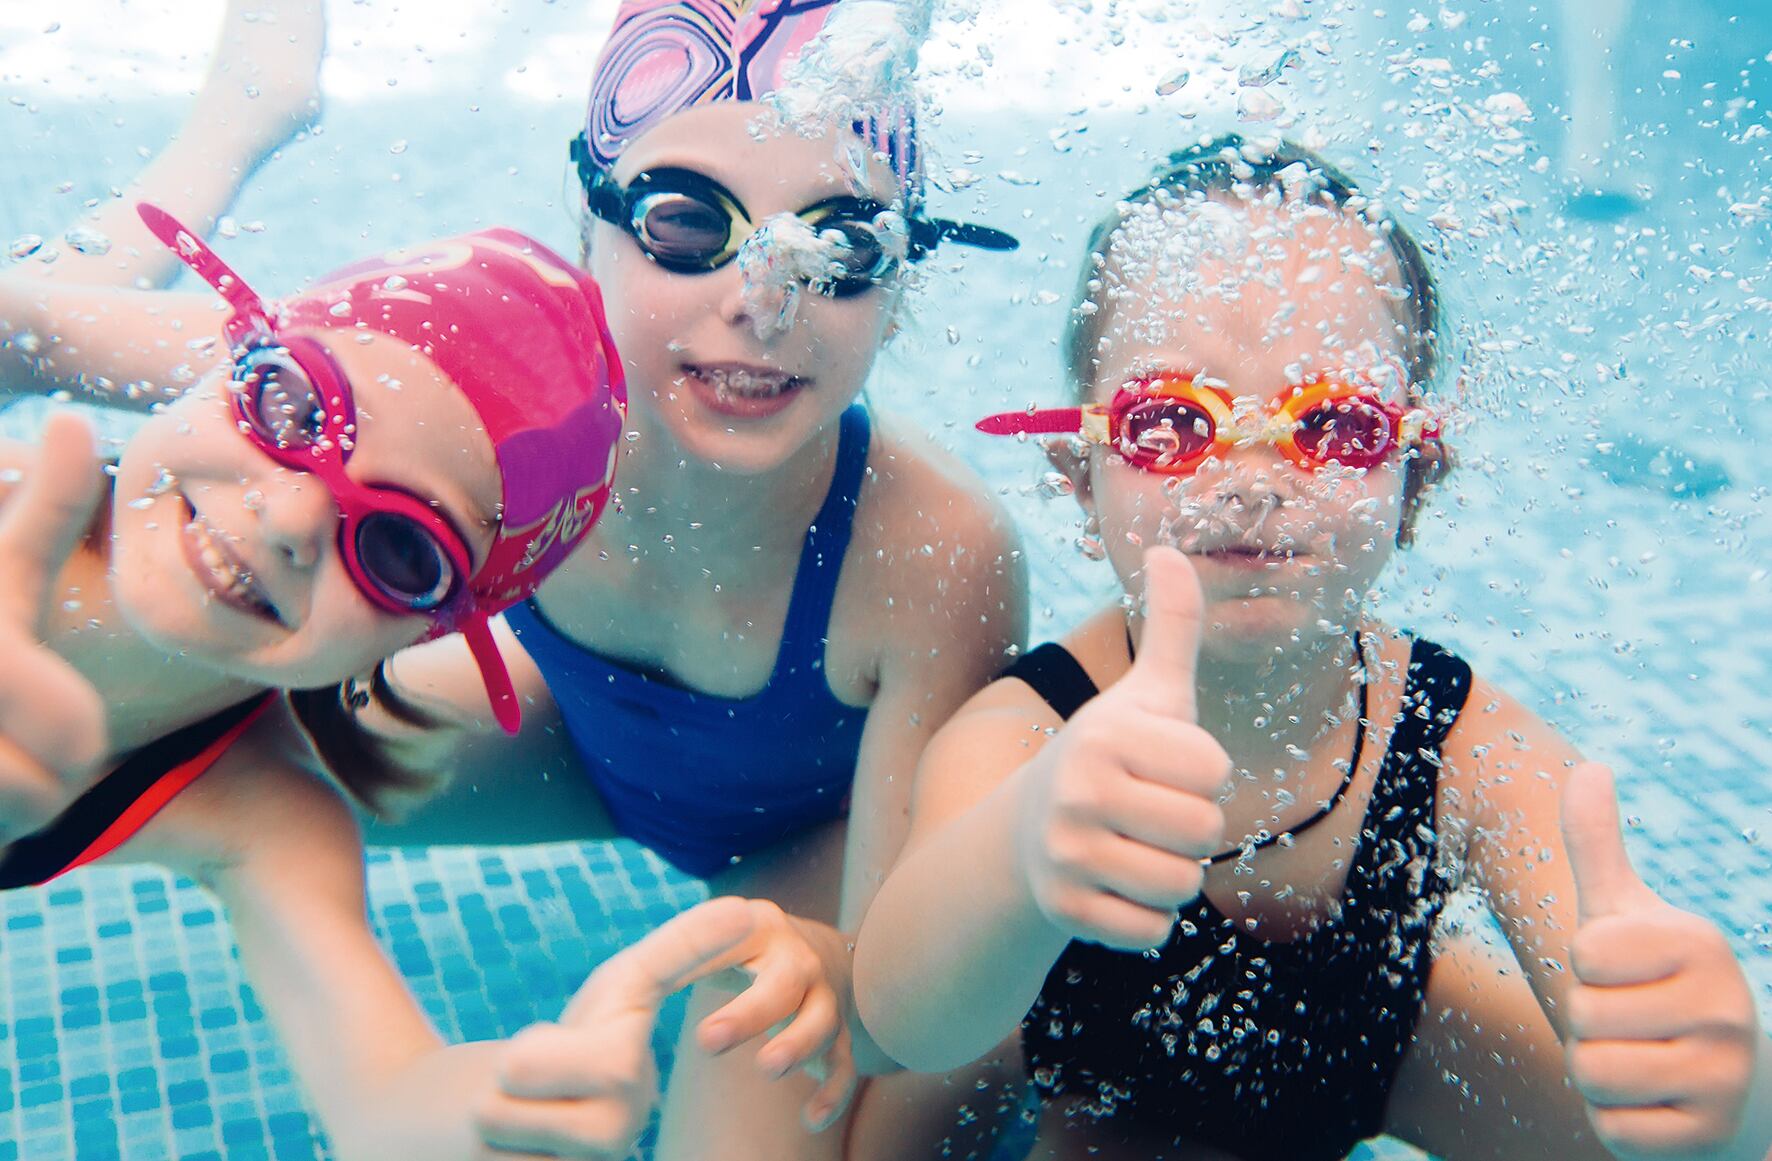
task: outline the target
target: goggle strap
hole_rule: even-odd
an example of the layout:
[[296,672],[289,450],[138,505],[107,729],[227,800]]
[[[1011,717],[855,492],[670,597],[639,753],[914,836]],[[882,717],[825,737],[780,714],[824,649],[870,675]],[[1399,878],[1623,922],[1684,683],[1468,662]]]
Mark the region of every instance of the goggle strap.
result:
[[487,614],[476,610],[459,628],[481,673],[495,719],[507,735],[516,736],[521,724],[521,709],[507,668],[497,647]]
[[924,219],[934,228],[939,239],[950,240],[959,244],[989,251],[1007,252],[1019,249],[1020,243],[1015,236],[996,228],[944,219]]
[[138,214],[151,232],[189,267],[217,291],[229,305],[236,317],[227,327],[230,337],[268,325],[268,314],[262,300],[242,279],[201,240],[165,211],[149,203],[137,203]]
[[991,435],[1042,434],[1058,434],[1077,435],[1082,428],[1083,408],[1074,407],[1000,413],[983,418],[975,424],[976,430]]

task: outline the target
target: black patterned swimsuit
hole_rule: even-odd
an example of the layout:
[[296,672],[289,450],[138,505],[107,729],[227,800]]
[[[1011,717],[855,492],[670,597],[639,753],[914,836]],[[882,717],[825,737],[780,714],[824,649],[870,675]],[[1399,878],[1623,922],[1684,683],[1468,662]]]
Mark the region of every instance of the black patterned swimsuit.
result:
[[[1373,788],[1337,917],[1291,943],[1266,942],[1241,931],[1203,895],[1183,910],[1166,946],[1146,955],[1072,941],[1052,969],[1021,1030],[1029,1074],[1045,1096],[1081,1097],[1087,1113],[1125,1127],[1155,1146],[1169,1142],[1206,1144],[1251,1161],[1334,1161],[1382,1129],[1390,1091],[1420,1013],[1431,963],[1430,938],[1450,885],[1437,865],[1435,824],[1440,746],[1463,707],[1471,685],[1468,665],[1436,645],[1415,641],[1401,710]],[[1074,658],[1055,644],[1026,654],[1006,675],[1023,679],[1066,719],[1099,691]]]

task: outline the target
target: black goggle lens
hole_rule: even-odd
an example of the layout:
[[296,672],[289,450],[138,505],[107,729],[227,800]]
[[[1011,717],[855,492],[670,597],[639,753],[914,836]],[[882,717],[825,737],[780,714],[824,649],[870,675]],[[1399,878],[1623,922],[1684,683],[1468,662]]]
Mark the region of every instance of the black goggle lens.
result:
[[646,193],[635,200],[630,216],[630,230],[648,253],[660,260],[711,269],[727,249],[731,236],[732,218],[718,206],[681,192],[662,191]]
[[412,520],[398,514],[379,512],[366,516],[358,525],[356,536],[357,557],[364,572],[384,594],[404,606],[418,612],[434,611],[447,603],[457,588],[457,573],[446,552],[425,529]]

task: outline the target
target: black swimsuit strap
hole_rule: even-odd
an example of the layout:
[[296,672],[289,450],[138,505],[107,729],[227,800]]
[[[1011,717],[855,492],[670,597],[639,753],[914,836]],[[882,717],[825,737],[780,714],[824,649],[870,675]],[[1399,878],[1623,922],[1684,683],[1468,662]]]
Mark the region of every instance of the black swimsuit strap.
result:
[[1059,643],[1046,643],[1022,655],[1001,676],[1021,680],[1046,702],[1061,719],[1067,720],[1100,692],[1099,688],[1074,656]]

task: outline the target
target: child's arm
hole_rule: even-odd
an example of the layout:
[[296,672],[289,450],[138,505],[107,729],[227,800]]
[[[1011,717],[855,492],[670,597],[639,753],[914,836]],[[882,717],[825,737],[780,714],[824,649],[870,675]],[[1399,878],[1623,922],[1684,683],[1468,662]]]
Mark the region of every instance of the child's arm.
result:
[[[871,510],[893,514],[879,532],[892,567],[879,569],[873,600],[883,646],[878,654],[874,695],[863,729],[851,799],[837,928],[830,929],[831,977],[840,980],[853,1015],[851,939],[839,933],[854,933],[903,846],[907,833],[917,764],[935,733],[967,700],[994,680],[1027,631],[1027,581],[1021,546],[1011,519],[969,484],[957,484],[930,463],[919,463],[917,470],[876,474],[868,500]],[[855,1020],[857,1058],[866,1073],[890,1072],[897,1067]],[[894,441],[886,440],[884,462],[904,462]]]
[[651,1114],[657,1087],[650,1052],[651,1024],[663,996],[703,976],[737,966],[755,981],[718,1015],[735,1044],[791,1020],[777,1038],[792,1069],[825,1061],[839,1108],[854,1081],[843,1054],[831,1052],[841,1034],[833,1000],[803,972],[791,931],[773,923],[780,913],[767,904],[725,899],[684,914],[595,970],[559,1024],[536,1025],[510,1042],[443,1046],[367,926],[360,843],[351,811],[322,776],[292,761],[302,750],[280,706],[132,841],[122,857],[162,862],[215,890],[229,909],[245,971],[318,1110],[340,1161],[394,1157],[481,1158],[487,1149],[544,1149],[566,1156],[623,1158]]
[[1229,775],[1229,756],[1194,723],[1193,675],[1200,628],[1200,591],[1184,556],[1159,548],[1146,554],[1148,601],[1144,637],[1133,670],[1047,738],[1053,716],[1030,708],[1027,694],[1014,683],[1002,682],[979,695],[935,738],[920,767],[909,842],[861,925],[855,955],[856,1002],[867,1029],[892,1058],[919,1071],[942,1071],[978,1058],[1018,1025],[1067,942],[1075,937],[1132,949],[1155,947],[1168,938],[1176,908],[1201,891],[1204,859],[1222,842],[1223,817],[1214,800]]
[[95,287],[17,277],[17,269],[0,273],[0,407],[15,397],[67,391],[80,400],[139,411],[179,396],[227,351],[219,335],[224,314],[221,300],[213,294]]
[[540,672],[502,617],[491,623],[523,713],[519,735],[507,736],[493,717],[483,682],[462,637],[452,636],[406,650],[386,663],[386,694],[425,718],[425,725],[409,725],[376,695],[354,715],[354,723],[375,759],[391,769],[419,776],[444,771],[445,785],[394,821],[370,821],[365,830],[369,845],[407,847],[439,845],[581,841],[615,837],[615,829],[571,743],[564,722]]
[[[1772,1114],[1772,1056],[1760,1031],[1751,992],[1725,937],[1713,924],[1666,904],[1628,870],[1608,778],[1600,791],[1572,747],[1506,694],[1479,680],[1445,748],[1452,775],[1446,784],[1463,799],[1462,814],[1474,822],[1469,845],[1469,868],[1495,911],[1548,1016],[1568,1048],[1571,1073],[1602,1139],[1618,1157],[1717,1157],[1759,1161],[1772,1143],[1772,1124],[1750,1125],[1750,1109]],[[1565,845],[1564,832],[1587,838]]]

